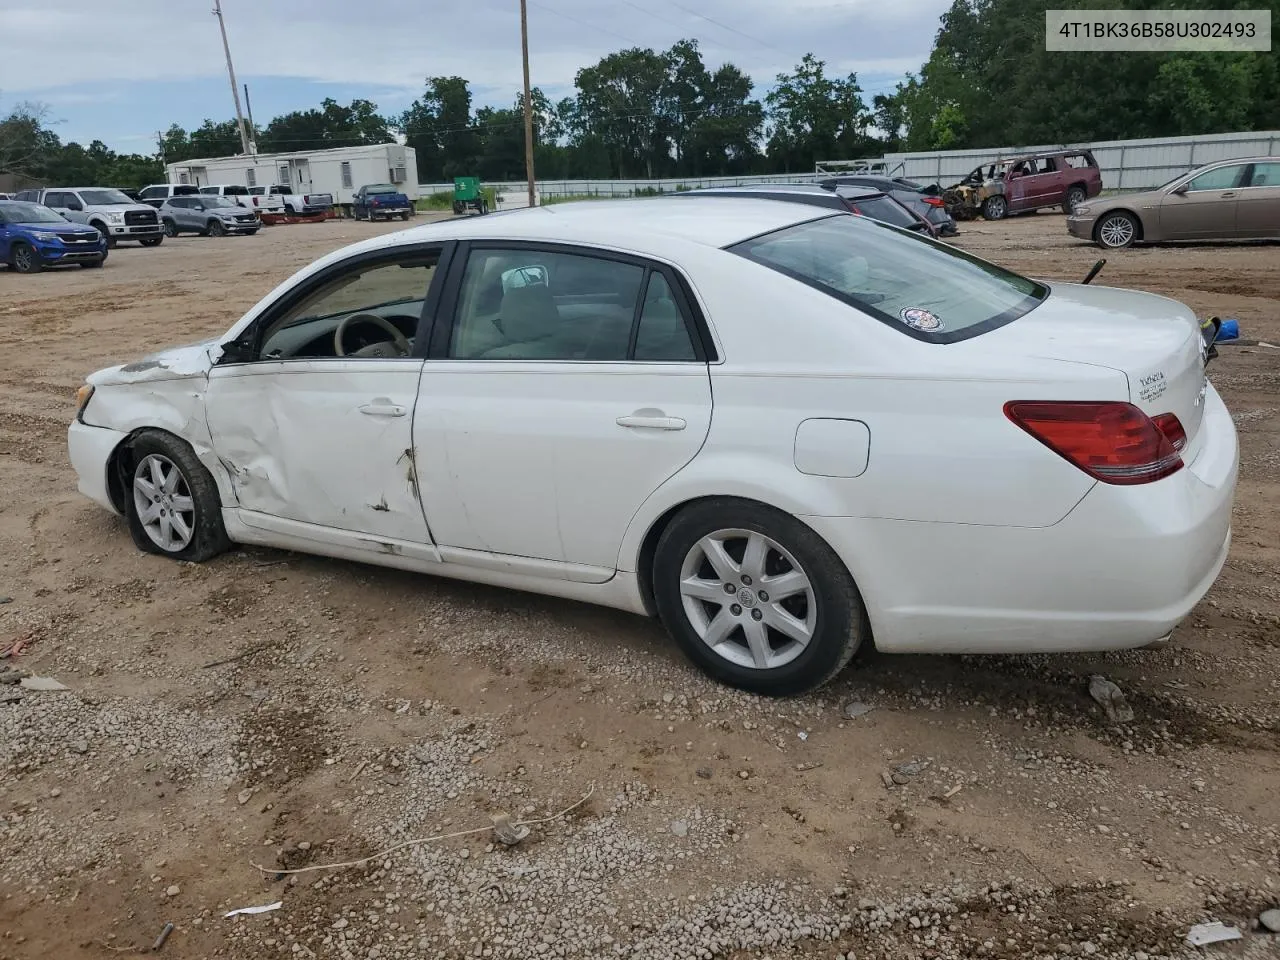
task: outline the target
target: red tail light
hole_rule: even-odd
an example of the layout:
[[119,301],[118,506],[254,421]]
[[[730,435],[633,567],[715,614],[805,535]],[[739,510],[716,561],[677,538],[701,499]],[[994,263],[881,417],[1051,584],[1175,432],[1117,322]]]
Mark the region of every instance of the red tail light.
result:
[[945,207],[945,203],[941,198],[933,196],[927,196],[922,198],[926,204],[936,207]]
[[1173,474],[1184,466],[1178,451],[1186,440],[1185,432],[1175,415],[1164,414],[1153,420],[1137,407],[1126,402],[1070,402],[1014,401],[1005,404],[1004,411],[1010,420],[1056,453],[1096,479],[1106,483],[1126,485],[1148,483]]

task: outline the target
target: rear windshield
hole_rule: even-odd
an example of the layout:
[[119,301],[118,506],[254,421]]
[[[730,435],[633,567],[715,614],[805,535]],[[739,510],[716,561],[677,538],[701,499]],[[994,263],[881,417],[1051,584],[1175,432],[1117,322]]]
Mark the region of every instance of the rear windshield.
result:
[[395,186],[388,184],[369,185],[365,189],[366,195],[379,194],[393,194],[399,192]]
[[1045,286],[946,245],[906,231],[890,229],[869,219],[851,216],[836,216],[796,225],[737,244],[728,249],[822,291],[915,338],[939,344],[963,340],[1011,322],[1037,306],[1049,293]]
[[886,195],[867,198],[849,198],[855,212],[879,221],[900,227],[918,229],[921,222],[901,205]]

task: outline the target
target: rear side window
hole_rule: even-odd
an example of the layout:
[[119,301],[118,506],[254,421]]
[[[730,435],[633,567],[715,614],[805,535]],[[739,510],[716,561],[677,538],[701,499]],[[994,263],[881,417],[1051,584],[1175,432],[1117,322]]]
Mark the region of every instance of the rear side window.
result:
[[1094,165],[1092,157],[1082,154],[1070,155],[1065,158],[1066,165],[1070,168],[1075,169],[1086,169]]
[[1049,288],[956,249],[904,231],[891,230],[871,220],[849,216],[838,216],[796,225],[737,244],[728,249],[834,297],[908,335],[928,342],[945,343],[966,339],[1008,323],[1027,313],[1047,297]]
[[1280,162],[1254,163],[1250,186],[1255,187],[1261,187],[1265,186],[1274,187],[1280,186]]
[[852,198],[850,202],[855,212],[879,221],[903,228],[914,228],[920,223],[909,211],[890,198],[885,196],[865,198]]

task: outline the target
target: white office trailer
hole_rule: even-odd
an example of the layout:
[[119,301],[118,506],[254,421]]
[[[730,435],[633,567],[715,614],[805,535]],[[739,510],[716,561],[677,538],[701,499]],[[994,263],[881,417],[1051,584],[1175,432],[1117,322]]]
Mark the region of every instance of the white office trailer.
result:
[[166,165],[166,179],[171,184],[192,184],[198,186],[233,184],[249,187],[278,185],[289,186],[295,194],[331,194],[336,204],[350,204],[354,194],[362,185],[392,183],[412,201],[418,198],[416,151],[404,145],[389,143],[380,145],[345,147],[308,151],[248,154],[217,158],[187,160]]

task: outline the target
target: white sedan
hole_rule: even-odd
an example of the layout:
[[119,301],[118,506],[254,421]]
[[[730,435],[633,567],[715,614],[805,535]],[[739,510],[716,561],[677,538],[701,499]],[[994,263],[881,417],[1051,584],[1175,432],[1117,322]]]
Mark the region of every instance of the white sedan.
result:
[[717,679],[776,695],[814,687],[839,673],[863,642],[888,652],[1043,652],[1132,648],[1162,641],[1208,590],[1226,559],[1238,453],[1233,421],[1205,374],[1206,345],[1192,311],[1169,299],[1119,289],[1034,282],[947,246],[855,216],[773,201],[681,198],[565,205],[434,224],[365,241],[328,255],[272,291],[223,337],[95,373],[81,390],[68,444],[82,493],[125,517],[138,547],[180,560],[203,561],[237,543],[262,544],[566,597],[658,617],[687,654]]

